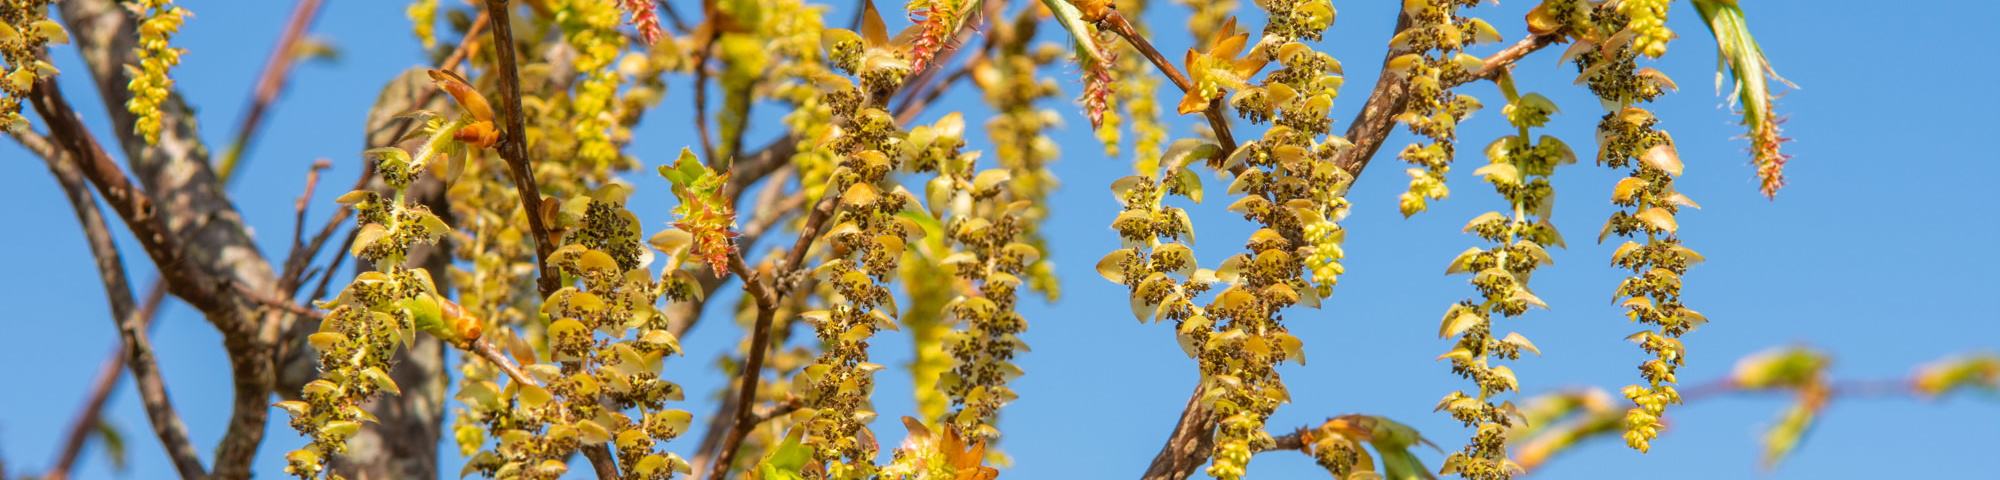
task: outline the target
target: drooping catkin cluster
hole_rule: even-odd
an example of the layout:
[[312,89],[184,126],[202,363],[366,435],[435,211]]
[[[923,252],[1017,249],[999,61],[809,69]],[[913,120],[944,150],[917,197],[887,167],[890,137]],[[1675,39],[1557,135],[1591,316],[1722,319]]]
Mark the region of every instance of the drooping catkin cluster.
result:
[[473,454],[465,469],[498,478],[516,475],[551,479],[564,473],[563,460],[585,446],[613,443],[623,477],[662,480],[687,472],[690,466],[675,454],[658,451],[660,444],[685,433],[692,417],[687,411],[666,409],[665,402],[682,400],[684,394],[679,385],[660,379],[661,358],[679,353],[678,340],[666,330],[665,319],[653,305],[663,296],[678,302],[692,298],[691,282],[679,268],[688,237],[667,232],[659,236],[682,241],[655,242],[675,258],[657,283],[643,260],[592,248],[595,232],[612,234],[626,244],[636,242],[639,226],[622,204],[626,188],[613,184],[571,203],[588,205],[580,228],[567,234],[564,246],[549,257],[549,263],[567,278],[578,281],[553,292],[539,310],[551,320],[544,330],[548,363],[539,363],[532,349],[511,334],[496,336],[512,345],[513,354],[535,383],[516,382],[503,388],[493,382],[489,373],[469,371],[458,396],[467,406],[466,415],[499,441],[489,449]]
[[1243,477],[1250,455],[1271,445],[1264,423],[1289,397],[1275,367],[1284,361],[1305,362],[1301,342],[1282,325],[1284,309],[1297,304],[1315,308],[1329,295],[1341,269],[1343,229],[1336,223],[1348,213],[1345,192],[1353,177],[1334,163],[1334,155],[1352,145],[1331,132],[1330,108],[1342,83],[1340,62],[1304,43],[1320,37],[1333,21],[1333,7],[1323,0],[1279,0],[1262,4],[1273,13],[1250,57],[1278,63],[1262,83],[1238,90],[1229,102],[1251,122],[1273,124],[1260,139],[1247,142],[1220,164],[1237,173],[1227,193],[1243,196],[1228,208],[1261,226],[1244,245],[1250,252],[1230,257],[1215,274],[1228,285],[1201,311],[1205,317],[1182,322],[1182,330],[1209,329],[1196,344],[1209,397],[1203,399],[1219,418],[1209,475],[1226,479]]
[[438,8],[438,0],[414,0],[405,10],[406,16],[412,21],[412,31],[426,49],[432,48],[436,41],[435,31],[436,15]]
[[59,24],[46,16],[51,0],[0,0],[0,130],[11,131],[28,128],[28,122],[22,114],[22,102],[36,81],[57,74],[56,69],[46,61],[39,58],[44,48],[51,44],[61,45],[68,43],[68,34]]
[[1547,134],[1532,140],[1528,129],[1543,126],[1558,108],[1546,98],[1533,92],[1524,96],[1515,90],[1511,75],[1503,72],[1497,81],[1508,102],[1502,112],[1519,133],[1498,138],[1484,150],[1490,164],[1477,170],[1509,204],[1510,211],[1485,213],[1468,223],[1464,229],[1493,244],[1487,248],[1473,247],[1454,258],[1446,273],[1469,273],[1480,298],[1461,301],[1448,308],[1438,332],[1441,338],[1457,337],[1453,348],[1439,359],[1450,359],[1453,372],[1474,382],[1477,393],[1451,392],[1438,405],[1476,432],[1462,451],[1451,453],[1442,467],[1469,479],[1507,479],[1522,469],[1507,456],[1506,445],[1509,430],[1520,424],[1520,414],[1511,401],[1494,402],[1496,396],[1518,389],[1519,381],[1508,366],[1489,364],[1496,359],[1517,360],[1523,351],[1539,353],[1535,346],[1518,332],[1498,336],[1493,320],[1499,317],[1519,317],[1532,306],[1547,307],[1527,286],[1535,269],[1553,262],[1546,248],[1564,246],[1561,237],[1549,220],[1553,191],[1548,179],[1555,167],[1576,161],[1569,146]]
[[[338,478],[324,468],[333,455],[346,453],[346,440],[361,430],[362,422],[375,420],[360,404],[382,392],[400,393],[389,372],[396,347],[411,342],[420,331],[457,343],[479,336],[480,325],[438,294],[427,272],[402,265],[410,248],[420,243],[434,243],[451,229],[424,206],[405,199],[410,183],[427,168],[435,142],[427,141],[416,158],[403,149],[388,146],[363,153],[377,162],[376,170],[395,194],[387,200],[374,191],[360,190],[342,196],[340,201],[355,206],[359,228],[351,253],[358,259],[371,262],[376,270],[361,274],[332,301],[320,305],[331,308],[308,341],[319,351],[320,377],[304,386],[301,400],[280,402],[277,406],[291,414],[290,426],[312,439],[310,444],[287,455],[287,472],[301,478]],[[440,127],[445,139],[468,122],[458,121]]]
[[[692,417],[687,411],[666,409],[665,402],[682,400],[684,394],[679,385],[660,379],[661,358],[679,353],[678,341],[665,330],[665,320],[653,304],[663,296],[682,302],[691,296],[687,281],[678,276],[678,254],[667,270],[667,277],[655,282],[644,263],[588,247],[588,238],[572,232],[567,245],[550,256],[549,263],[579,285],[564,285],[543,303],[540,311],[552,320],[544,330],[548,363],[538,363],[535,352],[511,332],[494,337],[509,343],[513,358],[532,379],[532,383],[518,379],[502,388],[489,367],[468,367],[457,397],[466,405],[465,416],[498,442],[472,455],[464,471],[479,471],[490,477],[557,478],[566,472],[565,460],[585,446],[613,443],[623,478],[664,480],[689,470],[689,465],[675,454],[659,451],[659,445],[686,432]],[[593,204],[580,231],[618,232],[622,239],[636,238],[638,227],[622,204],[623,186],[611,185],[576,203]],[[468,438],[460,431],[461,448]],[[471,443],[484,447],[482,438]]]
[[884,367],[869,362],[868,343],[878,330],[897,328],[898,305],[888,286],[898,271],[898,265],[907,248],[926,237],[922,227],[904,212],[923,215],[920,201],[891,180],[890,174],[903,166],[901,151],[904,136],[883,106],[911,72],[905,52],[891,46],[879,17],[864,19],[862,33],[828,29],[828,55],[837,68],[860,77],[859,87],[838,77],[820,82],[833,113],[834,135],[826,139],[823,147],[838,155],[825,194],[837,196],[838,208],[821,239],[829,246],[827,257],[812,273],[830,295],[830,309],[800,314],[821,339],[823,351],[816,361],[793,378],[793,393],[806,401],[801,417],[814,465],[821,465],[827,479],[868,478],[876,473],[876,447],[866,426],[876,415],[867,410],[875,373]]
[[168,42],[173,34],[177,33],[189,13],[169,0],[135,0],[127,5],[141,20],[138,27],[139,42],[134,51],[140,65],[126,65],[126,70],[131,79],[128,85],[133,97],[124,105],[130,112],[138,116],[134,131],[145,138],[149,144],[157,143],[162,126],[163,118],[159,108],[173,89],[173,81],[169,76],[169,70],[178,64],[185,50],[171,47]]
[[[1060,62],[1062,49],[1053,44],[1033,44],[1035,28],[1032,17],[1022,16],[1017,22],[993,24],[991,33],[995,46],[992,55],[968,66],[972,78],[995,113],[985,124],[985,130],[994,147],[993,153],[998,165],[1010,171],[1010,180],[1003,185],[1014,200],[1030,202],[1025,208],[1015,213],[1021,220],[1021,241],[1046,254],[1049,246],[1039,227],[1049,215],[1047,199],[1058,186],[1057,176],[1050,167],[1060,156],[1059,146],[1049,131],[1060,127],[1060,115],[1036,103],[1060,96],[1061,91],[1056,81],[1040,73],[1041,68]],[[1030,263],[1021,275],[1031,289],[1052,300],[1058,296],[1060,284],[1051,262],[1044,260]]]
[[1411,24],[1391,40],[1392,52],[1407,52],[1391,60],[1386,68],[1404,78],[1409,100],[1406,109],[1396,119],[1425,140],[1405,147],[1397,156],[1416,166],[1406,171],[1412,178],[1408,191],[1401,196],[1399,208],[1406,217],[1425,210],[1429,200],[1444,199],[1450,194],[1444,178],[1456,153],[1455,125],[1482,106],[1475,98],[1455,93],[1443,85],[1481,73],[1482,60],[1462,51],[1465,46],[1499,41],[1498,31],[1482,19],[1461,17],[1458,13],[1459,8],[1476,6],[1479,0],[1410,0],[1404,2],[1404,14]]
[[610,135],[616,124],[615,105],[623,78],[618,69],[613,68],[627,42],[625,35],[617,30],[620,11],[610,0],[568,0],[558,2],[553,6],[565,40],[575,52],[574,69],[582,77],[576,81],[574,93],[570,100],[571,133],[578,144],[573,154],[585,165],[595,166],[616,163],[619,153]]
[[975,172],[978,155],[962,153],[964,125],[960,116],[952,113],[934,125],[914,128],[901,149],[905,164],[914,166],[919,172],[935,170],[939,175],[927,184],[926,195],[931,211],[943,218],[939,228],[952,253],[939,260],[961,281],[960,293],[942,306],[944,321],[961,327],[944,336],[941,347],[953,359],[950,369],[942,374],[937,384],[958,411],[940,422],[966,439],[995,440],[1001,435],[994,424],[1000,407],[1018,397],[1006,384],[1023,373],[1012,361],[1015,353],[1026,348],[1017,335],[1026,330],[1026,321],[1016,310],[1022,272],[1041,257],[1039,249],[1021,241],[1024,221],[1020,215],[1029,202],[1018,200],[1007,187],[1014,174],[1010,169],[996,168]]
[[1657,69],[1636,67],[1639,55],[1664,51],[1664,38],[1656,48],[1630,40],[1651,26],[1651,16],[1664,15],[1664,11],[1642,10],[1628,17],[1628,8],[1614,9],[1601,3],[1588,10],[1589,25],[1569,27],[1578,32],[1577,46],[1571,48],[1583,82],[1611,109],[1598,124],[1599,164],[1630,172],[1613,190],[1612,202],[1623,208],[1606,222],[1598,241],[1613,235],[1630,238],[1613,252],[1613,264],[1634,272],[1614,290],[1614,299],[1627,308],[1627,319],[1650,327],[1627,338],[1655,357],[1639,366],[1646,384],[1627,386],[1622,393],[1638,405],[1627,413],[1627,445],[1645,452],[1661,427],[1660,419],[1667,404],[1680,402],[1675,372],[1685,358],[1679,337],[1707,319],[1681,303],[1681,277],[1689,266],[1702,260],[1699,254],[1680,244],[1675,216],[1682,208],[1697,205],[1674,189],[1674,181],[1682,172],[1682,163],[1668,133],[1654,128],[1659,119],[1640,106],[1675,88],[1673,82]]
[[[1166,128],[1162,121],[1159,103],[1155,94],[1161,85],[1161,79],[1152,73],[1155,67],[1133,47],[1123,41],[1103,40],[1098,43],[1105,46],[1108,54],[1112,58],[1110,76],[1118,81],[1111,89],[1102,127],[1096,133],[1104,144],[1106,157],[1119,159],[1124,124],[1128,123],[1133,137],[1130,157],[1149,165],[1160,155],[1167,136]],[[1121,0],[1116,3],[1117,9],[1141,36],[1149,36],[1152,29],[1142,20],[1150,0]],[[1142,165],[1141,170],[1151,170]]]

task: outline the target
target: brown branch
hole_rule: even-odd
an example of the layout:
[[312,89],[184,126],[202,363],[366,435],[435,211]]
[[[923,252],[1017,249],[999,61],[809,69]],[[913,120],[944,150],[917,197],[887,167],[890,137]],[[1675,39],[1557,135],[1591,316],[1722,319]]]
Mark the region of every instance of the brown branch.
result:
[[[741,229],[746,238],[756,239],[761,236],[750,236],[749,233],[762,233],[775,226],[778,221],[786,217],[786,213],[796,210],[803,207],[807,198],[804,192],[795,192],[780,198],[776,198],[771,202],[759,202],[765,204],[771,205],[770,214],[766,215],[762,214],[752,218],[750,222],[744,225]],[[744,242],[746,248],[755,243]]]
[[[1192,81],[1167,59],[1116,10],[1110,10],[1108,15],[1098,23],[1100,27],[1108,28],[1135,47],[1176,85],[1184,92],[1192,91],[1195,87]],[[1225,103],[1219,98],[1211,100],[1204,114],[1224,152],[1234,152],[1238,146],[1230,130],[1228,118],[1224,112]]]
[[[323,245],[325,235],[331,232],[324,231],[314,237],[313,250],[307,250],[308,245],[303,237],[306,214],[322,170],[330,168],[331,163],[323,159],[314,162],[308,172],[304,189],[295,202],[295,215],[291,251],[283,265],[283,272],[280,276],[278,290],[282,295],[291,296],[296,295],[298,287],[303,283],[313,256],[317,254],[319,245]],[[344,219],[346,215],[334,215]]]
[[510,357],[506,353],[502,352],[485,337],[480,337],[473,342],[469,350],[475,354],[500,368],[517,382],[527,385],[542,386],[532,376],[523,371],[517,363]]
[[263,306],[288,312],[303,317],[319,320],[323,319],[324,314],[316,310],[300,306],[286,299],[275,298],[264,294],[247,285],[240,282],[234,282],[233,285],[241,295]]
[[[751,428],[771,417],[755,413],[751,409],[778,301],[796,287],[805,257],[823,225],[838,206],[838,195],[826,194],[816,203],[769,285],[756,278],[741,254],[781,215],[759,216],[744,230],[752,233],[738,238],[738,247],[730,259],[730,269],[745,281],[744,289],[758,304],[758,315],[737,390],[737,402],[725,406],[712,421],[692,463],[695,477],[705,476],[718,480],[726,474],[742,442]],[[736,204],[751,184],[781,169],[796,152],[797,133],[787,133],[751,156],[728,166],[733,180],[724,186],[724,195]],[[759,202],[759,206],[777,206],[780,211],[789,211],[804,203],[806,196],[797,194],[782,198],[768,193]],[[904,102],[896,116],[898,123],[907,123],[930,101],[920,103]],[[729,433],[719,446],[714,447],[722,422],[733,419]],[[711,292],[722,283],[723,278],[703,277],[703,287]],[[699,318],[705,302],[694,302],[688,317]],[[678,336],[691,328],[694,321],[680,323]],[[968,23],[955,36],[976,30],[977,25]],[[947,81],[930,95],[934,98],[953,82]],[[711,466],[707,461],[715,450],[718,460]],[[936,65],[950,61],[948,56]],[[948,55],[955,55],[958,49],[953,49]]]
[[676,31],[683,32],[687,32],[688,28],[681,16],[672,6],[670,1],[662,0],[657,2],[661,10],[665,12],[670,22]]
[[498,63],[493,72],[499,75],[499,90],[506,127],[505,137],[498,150],[508,166],[529,224],[536,248],[537,264],[541,272],[538,282],[539,292],[544,298],[558,289],[559,274],[546,260],[554,250],[554,241],[540,214],[541,194],[527,156],[522,102],[507,0],[487,0],[489,25],[496,46],[495,51]]
[[[1403,81],[1385,68],[1374,89],[1348,130],[1346,138],[1356,146],[1335,155],[1336,164],[1357,177],[1385,140],[1394,124],[1394,119],[1407,105],[1408,97]],[[1213,441],[1214,420],[1207,409],[1198,403],[1203,391],[1198,387],[1185,408],[1176,427],[1155,458],[1142,478],[1148,480],[1187,478],[1197,468],[1208,460]],[[1532,35],[1486,58],[1481,72],[1473,76],[1448,80],[1442,88],[1450,88],[1479,79],[1493,79],[1523,57],[1560,40],[1559,35]],[[1138,47],[1186,91],[1191,85],[1146,43],[1115,12],[1103,22]],[[1401,18],[1395,31],[1400,32],[1410,27],[1408,18]],[[1399,52],[1392,50],[1385,55],[1384,65]],[[1214,123],[1217,104],[1212,102],[1210,121]]]
[[739,249],[731,254],[729,260],[730,270],[741,277],[746,294],[751,295],[757,306],[757,316],[745,362],[740,370],[741,378],[737,391],[737,400],[734,408],[736,415],[734,424],[722,445],[718,460],[710,471],[709,478],[713,480],[721,480],[727,473],[740,444],[757,421],[751,406],[755,400],[759,380],[779,297],[745,262]]
[[288,23],[275,44],[261,74],[248,111],[239,125],[233,142],[216,171],[216,176],[226,182],[239,165],[240,160],[257,133],[265,113],[284,89],[297,56],[297,40],[313,21],[320,9],[323,0],[299,0]]
[[[171,403],[144,331],[155,309],[136,310],[121,258],[104,217],[75,162],[65,161],[82,157],[73,150],[80,145],[75,138],[64,140],[69,151],[56,150],[52,145],[39,151],[68,197],[92,250],[122,342],[119,350],[127,368],[132,371],[149,419],[182,479],[204,479],[207,474],[181,420]],[[89,429],[95,426],[105,398],[118,379],[115,373],[100,376],[93,398],[72,430],[63,454],[52,473],[52,479],[67,475]],[[47,98],[58,94],[38,82],[33,98],[54,132],[58,124],[47,117],[63,117],[58,110],[43,110],[43,105],[60,105],[61,98]],[[149,307],[157,307],[156,297],[149,297]],[[54,79],[42,79],[51,85]],[[61,129],[67,130],[73,126],[65,125]]]
[[[484,32],[490,19],[490,13],[482,9],[479,15],[468,28],[459,45],[446,59],[438,64],[441,69],[455,69],[462,62],[469,58],[478,45],[477,38]],[[418,102],[419,106],[427,102],[431,95],[435,95],[438,90],[430,90],[423,100]],[[405,124],[407,129],[417,123],[413,120]]]
[[[1335,154],[1335,164],[1357,179],[1397,124],[1394,118],[1403,112],[1409,100],[1404,80],[1385,67],[1399,52],[1391,50],[1384,58],[1384,68],[1366,102],[1350,124],[1345,136],[1355,147]],[[1511,46],[1486,58],[1481,72],[1474,76],[1445,79],[1441,88],[1449,89],[1476,80],[1492,80],[1522,58],[1561,39],[1559,34],[1531,35]],[[1405,18],[1397,26],[1398,33],[1407,28],[1409,22]]]
[[[555,251],[554,240],[541,215],[541,194],[527,156],[520,81],[511,28],[508,0],[486,0],[487,12],[498,63],[493,71],[499,75],[499,91],[506,124],[505,138],[498,150],[508,166],[534,239],[537,264],[540,270],[537,282],[540,298],[546,298],[560,287],[559,272],[546,260]],[[582,448],[600,480],[620,479],[614,459],[606,444],[589,444]]]
[[708,421],[702,440],[696,449],[694,457],[690,461],[691,471],[687,478],[696,479],[708,476],[708,470],[725,435],[731,431],[726,427],[732,426],[737,416],[734,409],[738,406],[733,402],[726,402],[721,405],[721,409]]
[[[185,262],[177,239],[169,230],[152,200],[137,188],[102,148],[64,98],[54,77],[37,80],[29,96],[38,114],[48,126],[54,144],[60,145],[64,155],[74,164],[121,217],[158,268],[174,294],[204,312],[219,309],[222,301],[215,291],[217,284],[206,272],[191,263]],[[219,324],[226,332],[235,329]]]
[[[67,477],[94,427],[99,424],[103,407],[120,382],[126,370],[125,363],[127,352],[121,340],[104,362],[97,377],[92,383],[93,389],[68,432],[57,461],[42,478],[59,480]],[[165,296],[164,283],[156,280],[151,284],[146,299],[142,302],[139,313],[144,329],[149,332],[156,323],[152,321]]]
[[41,478],[60,480],[66,479],[90,435],[101,422],[101,411],[120,380],[124,371],[124,350],[121,343],[105,361],[92,382],[87,399],[65,435],[62,448],[55,463]]
[[[286,261],[286,275],[280,281],[291,286],[295,296],[296,289],[303,286],[306,268],[293,269],[292,264],[303,261],[306,266],[323,250],[334,231],[355,213],[353,205],[341,205],[319,230],[303,249],[295,248]],[[489,21],[489,14],[483,9],[468,29],[460,45],[437,67],[448,69],[453,68],[470,56],[477,47],[477,38],[484,33]],[[308,300],[323,296],[334,270],[345,260],[345,256],[337,256],[329,267],[319,271],[327,273]],[[362,171],[351,190],[365,189],[374,175],[373,163],[365,163]],[[390,142],[401,138],[418,125],[417,121],[405,119],[393,135],[386,136]],[[439,89],[431,88],[418,95],[413,105],[420,107],[430,103],[439,93]],[[341,251],[349,248],[356,237],[351,232],[341,244]],[[368,145],[372,148],[381,145]]]
[[[126,350],[122,339],[106,360],[92,383],[90,393],[68,431],[57,459],[43,478],[56,479],[67,478],[90,435],[101,422],[102,409],[117,386],[125,369]],[[61,163],[61,152],[45,138],[30,131],[11,132],[16,141],[45,160],[71,200],[74,208],[88,207],[87,211],[78,209],[79,221],[86,223],[86,236],[109,235],[93,198],[72,166]],[[152,317],[165,295],[164,284],[156,280],[152,284],[146,299],[140,310],[140,319],[149,331]]]
[[741,197],[751,184],[769,175],[790,162],[791,158],[797,153],[797,145],[800,140],[798,133],[792,132],[784,135],[762,147],[758,152],[732,162],[728,169],[731,175],[731,180],[724,188],[724,196],[732,205],[737,204]]
[[1213,432],[1215,424],[1210,407],[1200,404],[1205,389],[1198,385],[1195,389],[1169,438],[1149,466],[1143,478],[1148,480],[1165,479],[1180,480],[1188,478],[1199,466],[1208,460],[1213,446]]
[[693,85],[694,119],[702,146],[702,152],[710,159],[708,163],[711,168],[724,169],[727,165],[721,162],[733,162],[733,159],[718,159],[718,153],[715,149],[710,127],[706,116],[708,72],[707,63],[713,53],[713,44],[720,36],[722,20],[712,0],[703,0],[703,10],[707,18],[696,35],[700,36],[698,47],[692,66],[694,74]]

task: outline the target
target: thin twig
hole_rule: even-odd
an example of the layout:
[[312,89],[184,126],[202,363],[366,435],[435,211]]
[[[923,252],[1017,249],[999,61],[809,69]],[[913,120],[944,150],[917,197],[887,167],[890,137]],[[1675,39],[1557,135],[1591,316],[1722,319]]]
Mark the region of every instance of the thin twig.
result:
[[[1193,82],[1167,59],[1116,10],[1111,10],[1099,25],[1106,27],[1134,46],[1176,85],[1184,92],[1192,91],[1196,87]],[[1219,98],[1211,101],[1204,113],[1224,152],[1234,152],[1238,145],[1230,131],[1229,122],[1223,111],[1225,103]]]
[[297,287],[304,281],[312,256],[304,256],[307,245],[303,236],[306,215],[320,176],[320,172],[332,166],[325,158],[314,162],[308,172],[304,189],[295,202],[295,213],[291,252],[283,265],[284,270],[279,279],[278,291],[287,296],[296,295]]
[[122,376],[124,369],[124,350],[122,343],[114,349],[111,357],[106,359],[91,384],[90,393],[64,438],[63,447],[58,456],[56,462],[42,478],[59,480],[66,479],[90,435],[101,423],[101,412]]
[[709,74],[706,64],[712,53],[714,43],[720,35],[717,29],[720,28],[712,5],[705,1],[705,9],[709,18],[699,34],[704,34],[692,64],[694,73],[693,86],[694,119],[704,154],[710,159],[709,167],[719,169],[727,169],[727,164],[721,162],[730,162],[734,160],[720,158],[715,148],[713,138],[707,117],[707,87]]
[[480,357],[497,366],[516,381],[526,385],[541,386],[532,376],[528,374],[509,356],[502,352],[485,337],[481,337],[473,341],[471,351]]
[[238,293],[251,300],[266,307],[282,310],[298,315],[316,320],[323,320],[324,314],[314,309],[303,307],[285,299],[274,298],[257,291],[252,287],[239,281],[233,281],[233,286],[237,289]]
[[239,125],[234,140],[216,171],[217,178],[227,178],[238,168],[240,160],[257,133],[267,110],[284,89],[297,56],[297,40],[313,21],[320,9],[323,0],[300,0],[295,7],[289,22],[276,43],[259,77],[256,89],[252,96],[250,108]]
[[662,10],[665,12],[670,22],[677,32],[687,32],[688,28],[684,21],[677,11],[673,7],[669,1],[665,0],[661,0],[657,2]]
[[[348,255],[335,255],[329,266],[322,270],[324,273],[320,278],[314,290],[306,299],[310,301],[322,299],[326,294],[329,288],[331,279],[335,276],[333,272],[339,270]],[[307,251],[316,252],[334,230],[329,228],[323,230],[309,245]],[[346,238],[340,244],[345,245],[351,245],[355,242],[360,229],[349,229]],[[337,224],[342,222],[347,215],[351,214],[352,210],[342,210],[329,220],[329,224]]]
[[[289,266],[295,262],[304,261],[308,265],[322,250],[335,230],[356,212],[353,205],[341,205],[314,236],[314,240],[306,244],[306,248],[294,250],[287,258],[287,270],[297,277],[288,276],[280,280],[292,285],[294,290],[303,286],[305,272],[310,269],[292,270]],[[455,51],[437,66],[441,68],[453,68],[470,56],[477,47],[477,39],[485,31],[490,15],[482,10]],[[316,299],[325,293],[327,283],[344,260],[346,256],[336,256],[332,265],[319,271],[326,273],[315,293],[307,299]],[[373,163],[364,163],[363,170],[350,190],[364,190],[375,172]],[[428,104],[440,91],[433,88],[421,93],[414,104],[420,106]],[[401,138],[418,124],[413,120],[406,120],[391,138]],[[351,245],[356,236],[351,233],[340,245],[344,251]]]
[[[1352,121],[1345,136],[1354,146],[1335,155],[1335,164],[1354,177],[1358,177],[1392,132],[1396,123],[1395,119],[1407,106],[1409,99],[1405,80],[1386,68],[1387,62],[1395,57],[1398,52],[1390,51],[1384,58],[1384,70],[1365,104]],[[1492,80],[1520,59],[1561,39],[1559,34],[1531,35],[1503,50],[1485,58],[1484,66],[1478,75],[1445,79],[1440,88],[1449,89],[1477,79]],[[1398,28],[1399,32],[1408,26],[1404,19]]]

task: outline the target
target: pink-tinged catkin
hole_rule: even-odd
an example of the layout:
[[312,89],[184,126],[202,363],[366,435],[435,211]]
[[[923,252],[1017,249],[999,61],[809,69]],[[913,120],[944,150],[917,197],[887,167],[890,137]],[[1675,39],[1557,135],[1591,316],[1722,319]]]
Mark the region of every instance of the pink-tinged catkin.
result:
[[619,5],[629,16],[628,24],[634,25],[648,46],[654,44],[664,33],[659,21],[655,6],[655,0],[620,0]]
[[[1783,175],[1784,166],[1792,156],[1780,152],[1780,145],[1793,139],[1780,136],[1780,126],[1784,120],[1768,113],[1763,122],[1759,124],[1751,134],[1753,156],[1760,182],[1760,191],[1772,200],[1778,190],[1787,184]],[[1771,107],[1767,103],[1765,111],[1770,113]]]
[[1116,58],[1115,53],[1105,52],[1103,61],[1093,61],[1085,60],[1084,73],[1085,87],[1082,100],[1088,117],[1094,130],[1102,127],[1104,117],[1109,107],[1109,100],[1114,90],[1112,71]]
[[911,41],[910,59],[912,72],[923,72],[936,55],[945,49],[949,36],[953,34],[955,29],[953,23],[960,14],[955,10],[961,6],[949,0],[945,1],[917,2],[910,3],[909,17],[911,21],[921,26],[921,33]]

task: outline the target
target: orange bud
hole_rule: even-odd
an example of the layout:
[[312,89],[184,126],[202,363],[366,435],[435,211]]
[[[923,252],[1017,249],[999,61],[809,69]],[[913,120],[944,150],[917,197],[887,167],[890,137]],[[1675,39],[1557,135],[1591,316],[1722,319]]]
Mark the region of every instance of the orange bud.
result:
[[435,85],[453,97],[458,104],[476,119],[489,122],[494,119],[493,110],[488,101],[480,94],[461,76],[451,71],[431,69],[426,72],[433,80]]
[[477,317],[471,316],[464,316],[457,319],[454,324],[454,329],[458,335],[461,341],[469,343],[481,337],[483,333],[483,326],[481,321]]
[[453,139],[465,143],[477,145],[483,148],[490,148],[499,141],[500,135],[492,122],[488,121],[480,121],[461,128],[454,133]]

